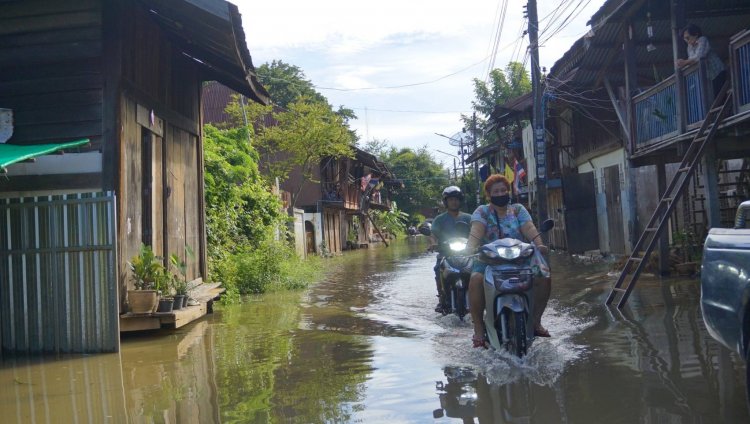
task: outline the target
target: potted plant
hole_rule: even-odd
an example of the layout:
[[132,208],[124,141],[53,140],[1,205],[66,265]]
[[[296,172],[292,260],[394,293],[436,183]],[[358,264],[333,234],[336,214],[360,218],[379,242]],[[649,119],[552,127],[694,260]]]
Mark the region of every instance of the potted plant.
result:
[[160,270],[156,273],[155,280],[155,288],[159,296],[158,305],[156,312],[163,313],[171,313],[175,305],[175,298],[169,296],[174,285],[175,278],[173,274],[169,272],[163,265]]
[[132,258],[128,264],[132,274],[135,290],[128,290],[128,304],[131,313],[138,314],[151,313],[155,310],[158,300],[158,289],[157,284],[161,284],[161,275],[164,271],[164,267],[159,257],[155,255],[150,246],[141,244],[140,253]]
[[175,294],[174,309],[180,309],[187,306],[188,294],[187,269],[187,265],[185,261],[180,259],[174,252],[169,258],[171,266],[176,269],[180,276],[174,276],[173,283]]

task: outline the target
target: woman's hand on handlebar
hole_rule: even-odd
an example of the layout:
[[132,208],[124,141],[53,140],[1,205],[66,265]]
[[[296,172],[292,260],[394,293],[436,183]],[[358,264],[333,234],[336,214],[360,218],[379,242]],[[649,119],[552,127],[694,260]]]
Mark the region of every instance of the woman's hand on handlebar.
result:
[[536,246],[537,249],[540,253],[545,255],[549,253],[549,248],[545,245],[540,245]]

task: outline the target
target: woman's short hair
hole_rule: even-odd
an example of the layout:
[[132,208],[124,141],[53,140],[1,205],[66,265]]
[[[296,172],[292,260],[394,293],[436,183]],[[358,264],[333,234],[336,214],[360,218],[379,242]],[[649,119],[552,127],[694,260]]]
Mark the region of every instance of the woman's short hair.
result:
[[511,186],[509,181],[504,175],[498,174],[494,174],[489,176],[487,180],[485,181],[484,186],[484,191],[488,198],[491,190],[492,186],[498,183],[504,183],[509,190]]
[[686,31],[689,35],[697,37],[701,37],[703,34],[701,28],[694,24],[688,24],[682,31],[683,36]]

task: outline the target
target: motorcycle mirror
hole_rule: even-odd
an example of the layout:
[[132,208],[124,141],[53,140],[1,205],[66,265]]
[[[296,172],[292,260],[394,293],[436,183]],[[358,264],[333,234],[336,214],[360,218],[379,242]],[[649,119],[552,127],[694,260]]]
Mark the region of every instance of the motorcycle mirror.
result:
[[433,410],[433,418],[437,419],[440,418],[444,417],[444,413],[442,409],[437,409]]
[[546,232],[552,229],[555,225],[554,220],[550,219],[547,219],[541,224],[540,229],[541,232]]
[[424,235],[426,236],[430,236],[431,235],[431,231],[429,227],[425,226],[420,226],[419,228],[419,232]]

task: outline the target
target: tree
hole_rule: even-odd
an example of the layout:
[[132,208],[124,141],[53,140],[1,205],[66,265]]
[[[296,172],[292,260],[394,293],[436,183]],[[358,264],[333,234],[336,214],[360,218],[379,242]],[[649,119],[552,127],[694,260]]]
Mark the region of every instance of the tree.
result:
[[354,141],[358,138],[357,134],[349,128],[349,121],[358,118],[353,110],[340,105],[335,109],[330,105],[327,98],[316,90],[312,82],[308,80],[303,70],[295,65],[288,64],[280,60],[273,60],[270,64],[266,63],[257,68],[258,77],[268,91],[275,106],[286,109],[293,103],[304,97],[311,102],[327,104],[331,111],[341,117],[343,123],[347,128]]
[[[328,104],[306,97],[302,97],[287,105],[289,110],[272,112],[272,117],[277,124],[261,128],[256,132],[255,143],[266,158],[262,163],[266,176],[272,181],[277,177],[281,180],[287,179],[291,170],[295,168],[299,169],[305,180],[316,182],[314,170],[319,167],[323,159],[329,157],[337,158],[354,156],[352,136],[342,117],[331,110]],[[294,206],[305,181],[301,181],[292,194],[292,206]]]
[[[488,83],[477,78],[473,79],[474,91],[475,98],[472,102],[472,107],[477,116],[477,133],[483,135],[479,145],[489,145],[496,142],[509,142],[515,129],[514,125],[502,129],[499,134],[487,130],[489,117],[496,105],[501,105],[531,91],[531,81],[528,73],[520,62],[511,62],[503,69],[493,69],[490,73],[490,77]],[[462,115],[461,119],[467,129],[471,128],[472,116]]]
[[394,189],[393,199],[398,203],[404,212],[412,216],[425,208],[430,209],[441,205],[441,192],[449,184],[448,171],[443,165],[435,160],[425,147],[415,150],[408,148],[397,149],[392,147],[388,150],[383,152],[380,158],[399,179],[404,181],[404,189]]
[[382,140],[374,138],[365,143],[364,145],[360,145],[359,148],[379,158],[381,158],[391,147],[387,140]]
[[260,81],[269,93],[274,104],[282,108],[287,108],[287,106],[302,97],[306,97],[319,102],[327,103],[327,99],[323,95],[316,91],[311,81],[307,79],[305,74],[302,69],[294,65],[288,64],[280,60],[273,60],[270,64],[266,63],[257,68],[256,72]]
[[258,154],[247,141],[247,128],[240,128],[225,130],[219,130],[207,124],[204,129],[205,192],[209,256],[212,261],[221,259],[248,246],[255,247],[262,241],[271,237],[273,229],[283,221],[279,199],[273,194],[258,172]]

